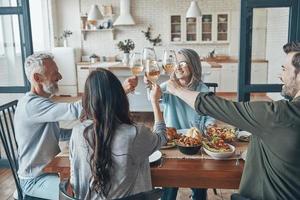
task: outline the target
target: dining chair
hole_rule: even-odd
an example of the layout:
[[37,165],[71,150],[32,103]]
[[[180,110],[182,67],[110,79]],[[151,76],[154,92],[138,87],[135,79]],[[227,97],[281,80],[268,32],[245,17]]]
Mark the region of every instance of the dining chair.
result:
[[[121,198],[115,199],[113,200],[157,200],[161,197],[163,193],[162,189],[157,188],[149,191],[139,193],[129,196]],[[59,187],[60,189],[59,196],[59,200],[80,200],[77,198],[73,197],[70,195],[69,195],[67,190],[69,185],[69,181],[67,180],[62,180]]]
[[15,136],[14,123],[13,121],[15,110],[18,102],[19,101],[15,100],[13,101],[5,104],[1,106],[0,107],[0,136],[7,159],[14,179],[17,191],[18,197],[18,199],[27,200],[42,200],[41,198],[33,197],[27,195],[23,195],[21,187],[19,178],[17,174],[18,168],[18,155],[17,151],[18,145]]
[[209,88],[209,91],[212,87],[213,88],[213,92],[216,93],[216,88],[218,87],[218,83],[208,82],[203,83]]

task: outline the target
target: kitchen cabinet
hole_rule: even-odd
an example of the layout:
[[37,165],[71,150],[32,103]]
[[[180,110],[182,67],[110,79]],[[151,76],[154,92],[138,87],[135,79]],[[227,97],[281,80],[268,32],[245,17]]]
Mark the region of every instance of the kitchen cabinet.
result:
[[237,92],[238,74],[238,64],[236,63],[221,63],[222,67],[220,77],[220,91],[223,92]]
[[87,78],[90,72],[89,67],[89,65],[85,64],[77,64],[77,92],[79,93],[83,93],[84,91],[84,85]]
[[[237,92],[238,76],[238,63],[219,63],[223,66],[222,67],[220,75],[220,80],[219,91],[222,92]],[[268,68],[268,63],[266,62],[252,62],[251,75],[251,84],[266,84],[267,82]]]
[[195,43],[199,43],[199,19],[201,18],[186,18],[185,16],[179,15],[171,15],[170,18],[170,42],[176,44],[176,43],[180,44],[184,43],[186,44],[191,43],[191,44]]
[[203,43],[227,43],[229,42],[230,34],[230,27],[229,29],[230,23],[230,17],[229,13],[214,13],[210,14],[203,14],[201,19],[200,32],[200,42]]
[[220,90],[220,84],[221,86],[220,80],[221,68],[212,68],[206,71],[204,69],[202,73],[203,75],[203,82],[216,83],[218,84],[218,86],[216,90],[218,93]]

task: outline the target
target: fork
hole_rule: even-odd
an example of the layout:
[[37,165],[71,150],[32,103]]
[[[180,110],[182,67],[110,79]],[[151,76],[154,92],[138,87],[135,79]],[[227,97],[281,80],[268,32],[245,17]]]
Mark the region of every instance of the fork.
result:
[[163,166],[164,162],[164,156],[162,156],[160,162],[159,166],[157,167],[161,168]]
[[239,150],[240,151],[236,151],[235,156],[236,154],[236,160],[235,165],[238,166],[239,164],[239,160],[241,156],[241,151]]

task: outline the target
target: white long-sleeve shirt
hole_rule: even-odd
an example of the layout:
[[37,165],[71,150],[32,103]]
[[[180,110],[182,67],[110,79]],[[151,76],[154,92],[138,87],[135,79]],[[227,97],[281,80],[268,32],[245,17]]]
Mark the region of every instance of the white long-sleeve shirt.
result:
[[[152,189],[150,169],[148,157],[155,151],[167,142],[166,133],[166,127],[164,122],[155,123],[153,132],[144,126],[137,126],[124,124],[118,125],[111,144],[112,159],[111,178],[111,187],[107,199],[113,199],[128,196],[137,193],[147,191]],[[90,179],[92,175],[90,167],[90,158],[92,149],[89,146],[83,134],[85,128],[91,125],[92,121],[85,121],[85,122],[73,128],[70,144],[71,181],[76,197],[80,199],[87,199],[91,200],[102,199],[94,190],[89,198],[88,194],[90,183]],[[89,129],[88,136],[92,134],[91,129]]]
[[60,151],[58,144],[61,130],[58,121],[67,120],[73,120],[79,118],[82,108],[81,102],[69,103],[53,103],[50,99],[39,96],[31,92],[28,92],[19,100],[14,117],[14,123],[16,138],[18,144],[19,164],[19,169],[18,174],[21,179],[29,179],[34,178],[43,173],[43,169]]

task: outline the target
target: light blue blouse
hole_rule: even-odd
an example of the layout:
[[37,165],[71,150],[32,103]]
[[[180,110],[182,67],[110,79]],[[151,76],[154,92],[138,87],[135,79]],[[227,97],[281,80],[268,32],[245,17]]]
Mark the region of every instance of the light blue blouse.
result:
[[[173,95],[167,92],[166,87],[167,86],[166,82],[165,82],[160,85],[163,94],[162,97],[163,113],[165,122],[167,127],[173,127],[177,129],[186,129],[192,127],[196,127],[203,132],[204,132],[205,126],[214,123],[215,120],[212,117],[200,115],[191,107],[182,100],[176,96]],[[208,92],[209,90],[207,86],[202,82],[201,81],[197,87],[196,87],[194,91],[204,92]]]

